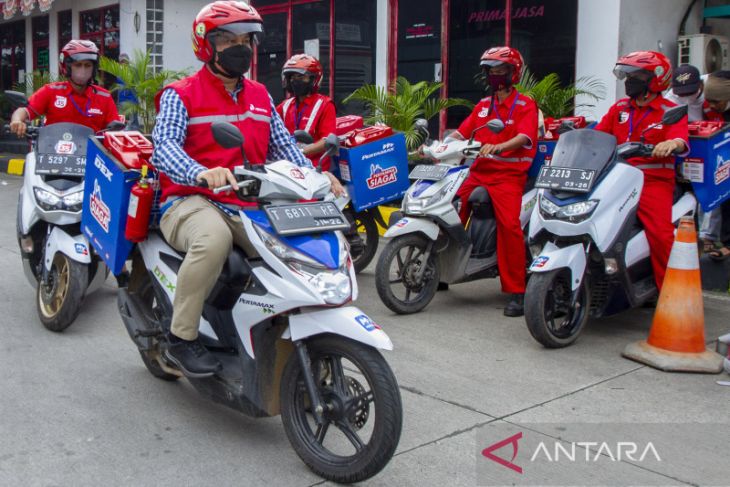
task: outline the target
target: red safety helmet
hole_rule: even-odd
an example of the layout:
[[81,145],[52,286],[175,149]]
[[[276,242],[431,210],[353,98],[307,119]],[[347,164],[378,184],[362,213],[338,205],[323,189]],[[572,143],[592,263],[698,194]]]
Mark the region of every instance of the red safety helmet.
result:
[[512,74],[511,81],[513,85],[520,81],[523,71],[524,65],[524,61],[522,56],[518,50],[510,47],[503,46],[501,47],[493,47],[485,51],[481,58],[480,65],[485,69],[503,64],[509,64],[512,68]]
[[323,69],[321,63],[313,56],[306,54],[298,54],[291,57],[284,65],[282,69],[282,83],[284,87],[286,83],[286,75],[295,73],[302,74],[308,74],[312,76],[313,80],[312,89],[313,93],[318,92],[323,76]]
[[643,71],[649,78],[648,88],[650,92],[660,93],[669,88],[671,83],[672,71],[671,64],[667,57],[661,53],[653,51],[636,51],[628,54],[619,58],[615,66],[613,71],[616,77],[621,80],[625,79],[627,75],[635,74]]
[[59,63],[62,68],[62,72],[66,78],[71,78],[71,64],[78,61],[89,60],[93,62],[94,67],[92,79],[96,76],[98,67],[99,51],[95,43],[89,40],[71,40],[62,48],[59,57]]
[[198,59],[206,63],[212,60],[214,49],[209,39],[209,34],[216,29],[221,29],[239,35],[248,33],[252,35],[252,41],[258,42],[258,36],[263,33],[263,20],[256,10],[244,1],[219,0],[204,6],[197,15],[192,26],[192,35],[193,51]]

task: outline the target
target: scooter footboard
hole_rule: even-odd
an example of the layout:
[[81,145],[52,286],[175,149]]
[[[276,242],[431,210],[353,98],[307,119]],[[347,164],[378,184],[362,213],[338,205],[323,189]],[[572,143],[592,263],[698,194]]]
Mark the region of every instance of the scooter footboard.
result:
[[586,259],[585,250],[582,244],[575,244],[564,248],[557,247],[553,242],[548,242],[542,250],[539,256],[535,258],[530,267],[530,271],[534,273],[543,273],[562,268],[568,268],[571,272],[571,285],[573,292],[580,287],[586,268]]
[[71,236],[59,227],[54,226],[47,240],[47,246],[44,253],[45,257],[45,264],[47,271],[51,270],[53,259],[55,255],[59,251],[71,259],[84,264],[90,264],[91,258],[88,239],[82,234]]
[[389,337],[382,329],[358,308],[352,306],[347,307],[306,311],[299,314],[289,316],[289,328],[284,334],[284,339],[289,337],[293,340],[300,340],[312,336],[326,333],[340,335],[379,349],[392,350],[393,346]]

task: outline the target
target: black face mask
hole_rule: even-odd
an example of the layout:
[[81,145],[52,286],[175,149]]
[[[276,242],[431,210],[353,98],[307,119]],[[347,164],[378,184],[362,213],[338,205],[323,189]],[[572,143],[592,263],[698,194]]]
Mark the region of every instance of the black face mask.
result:
[[223,70],[223,75],[232,78],[239,78],[250,69],[252,55],[252,51],[251,47],[242,44],[238,44],[227,48],[217,53],[217,62]]
[[491,88],[493,93],[499,90],[507,88],[511,85],[510,75],[495,75],[487,74],[487,80],[488,84]]
[[311,82],[300,80],[290,79],[288,85],[288,90],[296,96],[305,96],[311,93],[313,86]]
[[633,99],[645,94],[648,90],[648,82],[638,78],[634,77],[630,77],[625,80],[625,91],[627,96]]

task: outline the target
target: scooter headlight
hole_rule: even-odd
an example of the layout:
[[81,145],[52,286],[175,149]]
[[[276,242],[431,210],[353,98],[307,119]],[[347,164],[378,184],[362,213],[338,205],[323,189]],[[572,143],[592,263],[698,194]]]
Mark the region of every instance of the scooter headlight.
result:
[[346,244],[340,244],[340,261],[338,270],[330,270],[320,263],[300,252],[288,246],[281,241],[255,224],[254,228],[268,249],[281,260],[293,271],[308,280],[320,294],[326,303],[332,305],[339,305],[347,301],[352,296],[352,286],[348,272],[349,252],[345,252]]
[[77,191],[79,192],[72,193],[63,197],[62,201],[67,210],[74,212],[81,211],[82,207],[83,199],[84,195],[83,191]]
[[58,196],[50,192],[38,187],[34,187],[34,192],[36,200],[41,208],[46,211],[61,210],[62,208],[62,199]]
[[446,186],[429,197],[413,197],[407,194],[405,201],[406,212],[413,213],[420,213],[426,208],[436,203],[444,197],[448,192],[451,186]]
[[595,209],[600,200],[587,200],[567,205],[562,207],[557,205],[545,197],[541,195],[539,205],[541,215],[545,218],[567,220],[572,223],[577,223],[587,219]]

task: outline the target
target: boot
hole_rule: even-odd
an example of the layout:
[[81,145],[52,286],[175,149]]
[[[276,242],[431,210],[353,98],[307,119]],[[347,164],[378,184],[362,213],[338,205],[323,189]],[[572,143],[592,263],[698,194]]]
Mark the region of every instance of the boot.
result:
[[192,341],[183,340],[171,334],[168,334],[169,344],[164,353],[165,358],[180,369],[186,376],[196,378],[207,377],[212,375],[221,368],[221,364],[200,342],[197,338]]
[[513,317],[518,317],[524,315],[524,293],[512,293],[509,301],[503,312],[504,316]]

